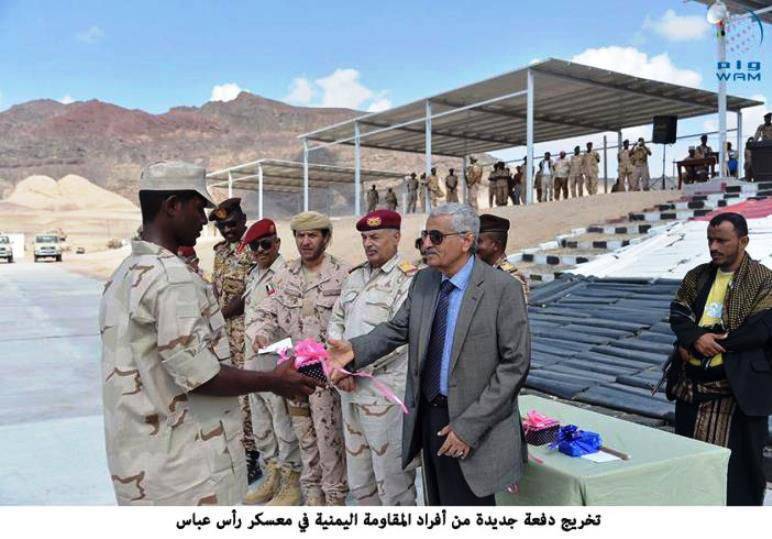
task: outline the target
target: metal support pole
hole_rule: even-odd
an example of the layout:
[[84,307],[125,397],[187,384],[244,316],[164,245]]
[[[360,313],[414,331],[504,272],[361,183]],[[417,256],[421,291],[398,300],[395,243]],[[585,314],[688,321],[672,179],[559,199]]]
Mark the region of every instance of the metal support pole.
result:
[[354,210],[355,216],[361,216],[361,159],[360,137],[359,122],[354,122],[355,144],[355,178],[354,176],[355,184],[355,206]]
[[[432,163],[432,110],[431,103],[428,99],[426,102],[425,123],[425,170],[427,181],[431,173]],[[431,207],[429,199],[429,190],[427,185],[424,189],[424,210],[427,214]]]
[[738,179],[744,176],[744,148],[742,126],[742,112],[738,110],[736,114],[737,120],[737,146],[735,150],[736,151],[738,164],[737,165],[737,175]]
[[304,174],[303,197],[303,207],[304,211],[309,211],[309,157],[308,140],[303,138],[304,154]]
[[228,170],[228,199],[233,198],[233,183],[232,172]]
[[607,137],[604,133],[603,140],[603,158],[604,164],[603,162],[604,176],[604,193],[608,193],[608,169],[607,162],[608,164],[607,153],[608,146],[607,141]]
[[[727,88],[726,81],[719,79],[718,104],[719,126],[719,175],[723,177],[727,176],[726,167],[726,138],[727,94]],[[717,25],[718,33],[717,38],[718,62],[726,62],[726,30],[725,26],[727,21],[723,21]]]
[[533,175],[534,157],[534,82],[532,69],[528,69],[527,74],[527,101],[526,132],[527,146],[526,181],[525,204],[533,204],[533,197],[534,179]]
[[258,213],[259,219],[263,219],[264,213],[264,195],[263,186],[264,188],[263,179],[263,170],[262,165],[258,165]]
[[667,146],[668,145],[664,144],[662,145],[663,151],[663,157],[662,188],[663,192],[666,188],[666,154]]

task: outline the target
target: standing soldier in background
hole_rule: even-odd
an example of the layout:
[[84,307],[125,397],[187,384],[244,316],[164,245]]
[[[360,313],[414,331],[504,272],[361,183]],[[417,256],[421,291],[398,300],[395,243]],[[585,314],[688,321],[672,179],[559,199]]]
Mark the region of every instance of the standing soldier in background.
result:
[[763,118],[764,118],[764,123],[760,125],[757,129],[753,137],[754,141],[772,141],[772,113],[766,113]]
[[712,149],[708,144],[708,134],[703,134],[700,138],[701,144],[697,147],[695,152],[698,159],[706,159],[714,153]]
[[512,179],[512,183],[510,191],[510,197],[512,200],[514,205],[521,205],[521,197],[523,180],[523,176],[522,167],[519,165],[517,165]]
[[555,183],[554,187],[555,191],[555,200],[560,200],[562,191],[564,199],[568,199],[568,179],[570,172],[570,163],[564,151],[561,151],[558,158],[554,162]]
[[539,164],[540,185],[541,189],[539,190],[544,194],[539,196],[539,202],[553,200],[554,182],[554,164],[551,158],[550,152],[545,152],[543,160]]
[[416,205],[418,197],[419,183],[416,173],[412,172],[407,180],[408,202],[407,213],[416,213]]
[[379,195],[374,184],[373,184],[371,188],[367,193],[367,200],[366,198],[367,206],[367,212],[374,211],[379,201]]
[[[413,469],[404,472],[401,465],[402,409],[377,391],[370,379],[347,377],[339,382],[346,445],[348,478],[352,493],[358,505],[406,506],[416,504],[415,473]],[[412,276],[417,272],[417,267],[398,255],[401,217],[395,212],[381,210],[366,215],[357,222],[356,229],[360,231],[367,261],[353,269],[343,284],[341,295],[333,310],[328,330],[331,339],[349,339],[369,332],[373,327],[392,318],[399,309],[407,295]],[[401,398],[405,392],[408,359],[405,345],[368,366],[364,371],[372,375]]]
[[385,196],[385,201],[387,208],[391,210],[391,211],[395,211],[398,205],[398,200],[396,195],[391,187],[389,187]]
[[[246,278],[255,263],[249,253],[237,253],[236,249],[246,229],[246,216],[240,205],[241,198],[232,198],[224,201],[210,213],[209,220],[213,222],[225,240],[214,246],[214,259],[213,282],[222,314],[226,321],[226,331],[228,336],[233,364],[240,368],[244,368],[244,294],[246,287]],[[249,485],[261,477],[259,458],[252,430],[252,423],[248,396],[240,396],[243,419],[243,443],[246,453]]]
[[102,345],[102,392],[108,469],[119,505],[240,505],[247,486],[247,471],[241,438],[242,424],[237,395],[269,390],[289,398],[311,393],[318,382],[299,374],[290,363],[267,373],[250,372],[231,366],[229,346],[225,336],[225,322],[212,288],[176,254],[181,246],[193,246],[208,219],[203,209],[215,207],[206,188],[206,171],[200,166],[179,162],[161,162],[143,169],[139,184],[139,199],[144,227],[140,238],[132,241],[130,254],[108,280],[100,305],[99,322]]
[[449,175],[445,178],[446,194],[447,192],[446,201],[448,203],[455,202],[457,203],[459,201],[457,188],[458,188],[458,179],[454,173],[454,169],[449,169]]
[[569,188],[571,192],[571,196],[574,198],[583,196],[584,176],[584,159],[580,152],[581,151],[580,146],[575,146],[573,155],[571,156],[569,164]]
[[586,151],[583,157],[585,180],[586,178],[587,190],[589,195],[593,195],[597,194],[598,186],[598,176],[599,172],[598,165],[600,161],[600,157],[598,153],[594,151],[592,142],[588,142],[586,146]]
[[419,188],[418,193],[419,207],[421,212],[426,212],[426,207],[427,185],[426,173],[421,173],[419,181]]
[[[505,164],[502,162],[498,162],[494,168],[495,182],[496,204],[498,206],[506,206],[508,203],[508,199],[509,177],[505,169]],[[489,180],[494,177],[492,174]]]
[[508,233],[510,226],[510,220],[490,214],[481,214],[480,219],[480,230],[477,243],[477,253],[480,259],[486,263],[511,275],[521,284],[526,301],[528,300],[529,286],[526,277],[512,264],[506,258],[506,247],[508,240]]
[[[301,504],[300,482],[301,464],[298,441],[292,425],[285,399],[270,393],[253,393],[249,395],[255,443],[260,454],[260,463],[266,478],[256,487],[246,493],[244,504],[266,504],[270,506],[296,506]],[[245,234],[237,250],[244,250],[247,245],[257,264],[248,275],[245,296],[245,369],[264,372],[273,370],[276,365],[276,354],[257,354],[254,347],[255,335],[258,329],[256,322],[258,307],[266,297],[275,293],[273,277],[285,268],[285,261],[279,253],[281,244],[274,221],[263,219],[252,225]]]
[[[340,295],[342,283],[348,275],[348,267],[336,258],[325,253],[332,239],[332,225],[328,216],[309,210],[294,216],[290,225],[294,235],[300,258],[289,263],[273,280],[274,294],[270,295],[259,305],[256,317],[255,346],[262,348],[280,338],[291,337],[294,343],[305,338],[326,343],[327,329],[334,304]],[[329,385],[316,390],[306,402],[289,402],[289,412],[300,446],[303,469],[300,480],[306,505],[344,505],[348,490],[339,393]]]
[[478,208],[478,194],[483,172],[482,167],[477,162],[477,158],[471,155],[469,158],[470,165],[466,169],[465,173],[468,191],[467,196],[468,200],[464,201],[477,211]]
[[631,152],[631,161],[633,168],[632,181],[633,185],[637,186],[637,190],[649,190],[649,184],[650,180],[648,164],[648,157],[652,153],[645,144],[644,138],[640,137],[636,145]]
[[431,174],[427,180],[427,185],[430,194],[431,208],[438,207],[440,199],[444,198],[445,194],[443,192],[440,187],[439,180],[437,175],[436,168],[431,168]]
[[618,181],[619,187],[618,191],[625,191],[627,188],[631,191],[637,191],[641,189],[638,183],[633,181],[633,173],[634,171],[631,159],[631,151],[629,147],[629,140],[624,139],[622,148],[619,149],[618,154]]

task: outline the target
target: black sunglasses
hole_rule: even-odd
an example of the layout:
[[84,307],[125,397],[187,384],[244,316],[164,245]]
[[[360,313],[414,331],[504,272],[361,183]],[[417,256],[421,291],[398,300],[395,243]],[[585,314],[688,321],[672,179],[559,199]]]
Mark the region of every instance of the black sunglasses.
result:
[[253,251],[257,251],[260,249],[267,251],[271,249],[274,243],[275,239],[269,238],[268,239],[256,240],[249,243],[250,249]]
[[451,233],[444,233],[440,231],[436,230],[425,230],[421,232],[421,241],[425,240],[428,235],[430,240],[433,245],[438,245],[442,243],[446,237],[451,236],[467,234],[468,231],[457,232]]

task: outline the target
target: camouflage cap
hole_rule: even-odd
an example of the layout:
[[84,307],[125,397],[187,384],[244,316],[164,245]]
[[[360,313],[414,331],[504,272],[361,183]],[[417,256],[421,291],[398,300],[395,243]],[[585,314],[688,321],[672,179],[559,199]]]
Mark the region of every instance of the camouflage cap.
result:
[[206,170],[202,167],[194,164],[178,161],[165,161],[149,165],[142,171],[139,184],[139,191],[194,191],[201,195],[207,202],[207,207],[216,207],[206,186]]
[[290,224],[291,230],[294,232],[298,232],[312,230],[322,230],[326,229],[332,231],[332,224],[328,216],[316,211],[307,211],[298,214],[293,217]]

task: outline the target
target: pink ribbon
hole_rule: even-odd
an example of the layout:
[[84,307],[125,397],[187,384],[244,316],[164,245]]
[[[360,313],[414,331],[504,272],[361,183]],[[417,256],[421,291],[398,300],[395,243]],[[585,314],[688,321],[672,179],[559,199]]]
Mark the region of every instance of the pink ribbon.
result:
[[325,375],[329,379],[333,371],[338,370],[346,375],[358,377],[370,379],[377,392],[390,401],[400,406],[404,414],[408,415],[408,410],[404,403],[393,391],[390,387],[375,378],[372,374],[365,372],[350,372],[331,363],[329,355],[323,344],[310,339],[304,339],[295,344],[294,349],[284,349],[279,352],[279,363],[290,360],[293,356],[296,368],[317,363],[321,363]]
[[533,410],[531,410],[523,421],[523,427],[525,431],[541,430],[559,425],[558,421],[552,418],[543,415]]

